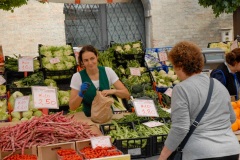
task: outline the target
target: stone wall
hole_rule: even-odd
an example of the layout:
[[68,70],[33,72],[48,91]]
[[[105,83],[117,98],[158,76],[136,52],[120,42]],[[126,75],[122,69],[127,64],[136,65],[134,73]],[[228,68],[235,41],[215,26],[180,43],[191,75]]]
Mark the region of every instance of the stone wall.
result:
[[[232,28],[233,25],[232,14],[222,14],[219,18],[215,18],[212,12],[211,8],[204,8],[199,5],[197,0],[151,0],[151,16],[152,14],[151,23],[151,47],[170,46],[181,40],[189,40],[197,43],[202,47],[206,47],[209,42],[221,41],[221,37],[220,28]],[[66,43],[64,23],[63,4],[59,3],[48,3],[44,4],[40,3],[35,0],[29,0],[27,5],[15,9],[13,13],[0,10],[0,43],[3,47],[4,55],[20,54],[23,55],[38,55],[38,44],[51,45],[60,45]]]
[[38,55],[38,44],[49,45],[53,45],[66,44],[65,33],[64,20],[65,18],[63,12],[63,4],[59,3],[50,3],[42,4],[35,0],[29,0],[28,4],[14,10],[14,12],[0,10],[0,45],[2,45],[4,55],[11,55],[15,54],[20,55],[18,54],[25,55]]
[[204,8],[198,4],[198,0],[151,0],[152,6],[151,4],[152,10],[151,14],[152,16],[152,35],[151,39],[152,43],[152,47],[169,46],[173,45],[177,42],[183,40],[187,40],[192,41],[196,43],[202,47],[207,47],[208,42],[217,42],[221,41],[221,33],[220,28],[228,28],[232,29],[233,25],[233,14],[222,14],[219,18],[215,18],[211,8]]

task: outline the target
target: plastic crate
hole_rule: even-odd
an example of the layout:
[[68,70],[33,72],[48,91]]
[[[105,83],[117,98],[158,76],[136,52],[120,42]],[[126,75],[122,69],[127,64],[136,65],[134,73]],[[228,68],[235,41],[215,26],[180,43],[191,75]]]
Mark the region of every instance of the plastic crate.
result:
[[125,154],[129,154],[131,155],[131,159],[141,158],[145,158],[153,156],[152,155],[152,139],[151,137],[148,137],[144,138],[138,138],[120,139],[115,141],[114,144],[117,148]]
[[158,155],[160,154],[164,146],[164,143],[168,135],[166,134],[162,134],[164,135],[155,135],[151,137],[152,139],[152,147],[153,151],[152,149],[152,154],[153,156]]
[[[100,127],[100,131],[105,135],[110,134],[108,133],[112,130],[116,130],[116,126],[113,124],[102,124],[98,127]],[[133,122],[129,122],[125,123],[118,123],[118,126],[127,126],[132,129],[134,129],[134,125]]]

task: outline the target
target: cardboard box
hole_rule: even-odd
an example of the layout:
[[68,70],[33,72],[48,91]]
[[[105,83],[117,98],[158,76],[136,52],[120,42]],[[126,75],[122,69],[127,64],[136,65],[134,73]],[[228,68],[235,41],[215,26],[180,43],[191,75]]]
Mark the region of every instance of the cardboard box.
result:
[[38,155],[38,160],[57,160],[58,156],[57,155],[57,150],[62,149],[74,149],[75,151],[75,142],[65,142],[66,143],[49,144],[51,145],[39,146],[37,147]]
[[[108,157],[99,158],[89,159],[92,160],[131,160],[131,158],[130,154],[126,154],[124,155],[120,155]],[[88,147],[91,146],[91,142],[88,138],[88,140],[78,141],[76,141],[76,150],[78,151],[84,148],[84,147]]]
[[[28,154],[37,155],[37,148],[38,147],[34,146],[33,147],[29,149],[25,149],[24,152],[24,154]],[[7,151],[1,152],[0,150],[0,160],[1,160],[12,153],[12,151]],[[18,150],[13,153],[14,155],[17,154],[21,154],[22,152],[22,150]]]

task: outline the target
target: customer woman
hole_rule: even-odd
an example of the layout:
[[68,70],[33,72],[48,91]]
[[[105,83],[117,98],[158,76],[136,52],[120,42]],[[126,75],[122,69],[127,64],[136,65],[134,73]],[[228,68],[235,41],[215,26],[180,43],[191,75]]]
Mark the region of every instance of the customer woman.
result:
[[[83,46],[79,54],[79,62],[80,62],[84,65],[85,69],[79,72],[75,73],[72,77],[70,86],[71,88],[69,106],[71,110],[75,110],[79,107],[82,102],[83,104],[83,111],[87,117],[91,116],[91,105],[94,98],[96,94],[97,89],[105,96],[115,95],[121,98],[127,98],[131,97],[127,89],[119,79],[115,72],[110,68],[108,67],[104,67],[98,66],[98,53],[96,49],[91,45],[85,45],[87,46]],[[111,85],[113,85],[115,89],[111,89]]]
[[226,60],[226,62],[219,65],[216,69],[211,72],[210,76],[219,80],[227,89],[230,95],[234,95],[237,101],[239,98],[240,89],[239,91],[240,83],[240,72],[239,74],[240,68],[240,48],[237,48],[227,53],[225,58]]
[[[159,160],[166,160],[169,156],[180,144],[188,132],[191,125],[202,108],[207,98],[209,88],[210,80],[208,76],[201,73],[204,65],[204,59],[200,49],[197,45],[187,41],[183,41],[176,44],[169,53],[168,58],[173,65],[174,70],[181,82],[175,86],[174,85],[171,101],[171,117],[172,123],[170,131],[166,140],[165,145],[159,157]],[[231,128],[231,123],[235,122],[236,118],[230,102],[230,95],[224,86],[218,81],[214,79],[213,93],[208,107],[203,117],[183,149],[183,160],[209,159],[228,160],[238,160],[239,148],[239,144],[237,139]]]

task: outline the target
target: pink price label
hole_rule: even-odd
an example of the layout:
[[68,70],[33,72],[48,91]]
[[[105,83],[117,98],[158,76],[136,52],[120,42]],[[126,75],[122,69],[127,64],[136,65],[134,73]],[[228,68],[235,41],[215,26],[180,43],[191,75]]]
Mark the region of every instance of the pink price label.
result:
[[19,72],[23,72],[34,71],[33,62],[33,58],[31,57],[20,57],[18,60],[18,70]]
[[4,84],[6,81],[3,77],[4,76],[0,76],[0,85]]
[[56,58],[51,58],[50,61],[51,64],[55,64],[60,62],[60,60],[57,56]]
[[131,66],[130,71],[131,75],[140,76],[141,76],[140,68],[132,68]]
[[28,96],[25,96],[21,97],[17,97],[15,100],[14,107],[14,111],[28,111],[30,97]]
[[166,52],[162,51],[158,53],[159,55],[159,61],[163,62],[161,61],[167,61],[168,59]]
[[169,96],[170,98],[172,95],[172,88],[169,88],[163,93]]
[[92,137],[90,138],[91,142],[91,145],[93,149],[99,146],[102,147],[112,147],[111,141],[110,140],[110,136],[100,136],[96,137]]

